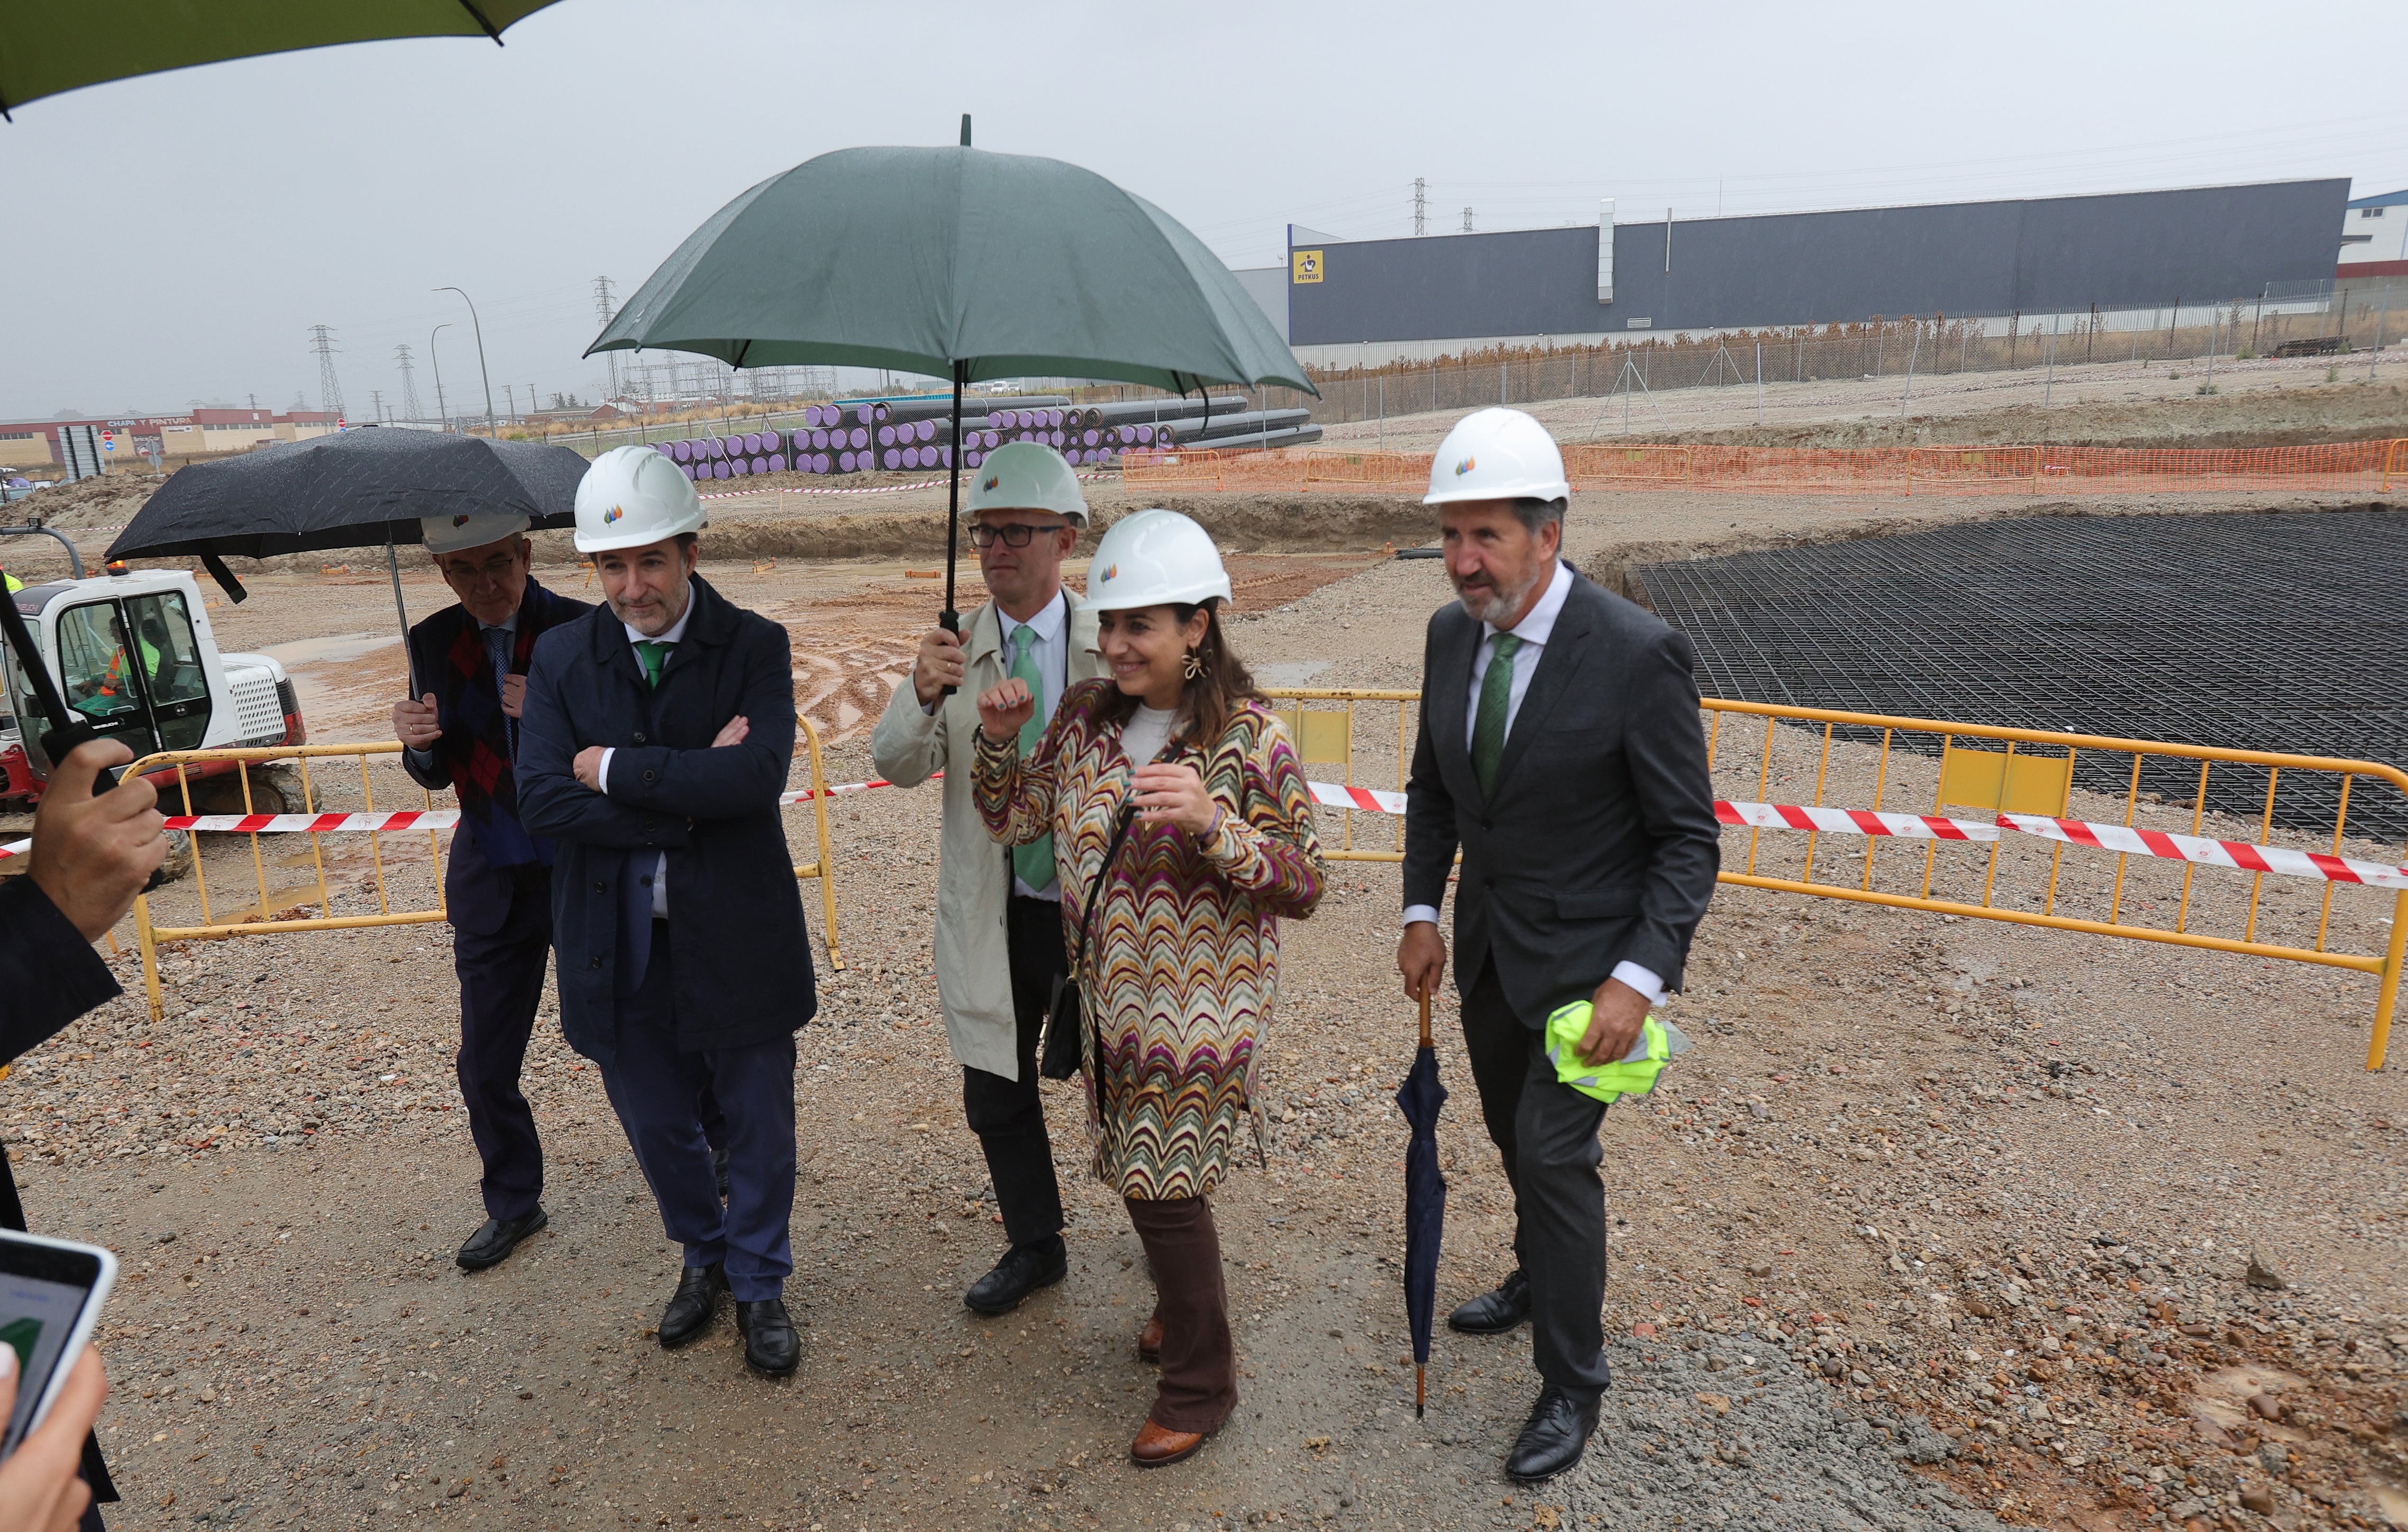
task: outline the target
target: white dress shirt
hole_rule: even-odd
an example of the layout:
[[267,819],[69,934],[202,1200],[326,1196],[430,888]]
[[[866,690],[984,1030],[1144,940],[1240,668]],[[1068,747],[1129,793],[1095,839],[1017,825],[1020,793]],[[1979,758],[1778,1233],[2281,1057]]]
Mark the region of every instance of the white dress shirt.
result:
[[[1528,613],[1509,631],[1484,622],[1485,636],[1476,651],[1469,680],[1467,714],[1467,746],[1476,729],[1479,703],[1484,679],[1495,651],[1495,639],[1500,632],[1511,631],[1522,643],[1510,661],[1513,666],[1505,728],[1508,739],[1555,623],[1562,612],[1572,585],[1572,572],[1558,560],[1546,589]],[[1642,966],[1627,960],[1617,964],[1611,976],[1642,994],[1652,1006],[1663,1004],[1666,994],[1659,975]],[[1433,906],[1416,905],[1405,909],[1402,923],[1408,926],[1418,922],[1438,924],[1440,912]]]
[[[629,624],[623,624],[631,644],[638,642],[657,642],[674,645],[681,641],[694,611],[694,591],[690,580],[686,591],[687,599],[684,611],[671,627],[660,635],[646,635]],[[665,919],[668,916],[666,891],[666,854],[659,853],[652,886],[652,915],[656,919]],[[607,795],[608,777],[615,747],[605,749],[597,768],[599,790]],[[664,656],[664,666],[668,657]]]
[[[1038,691],[1036,718],[1041,727],[1049,723],[1067,688],[1068,655],[1068,633],[1069,606],[1068,595],[1058,593],[1025,623],[1014,620],[997,604],[996,613],[1002,638],[1002,655],[1008,674],[1016,653],[1016,632],[1025,625],[1032,631],[1031,655],[1042,682]],[[1017,895],[1060,901],[1059,881],[1043,891],[1032,889],[1014,873],[1013,893]]]

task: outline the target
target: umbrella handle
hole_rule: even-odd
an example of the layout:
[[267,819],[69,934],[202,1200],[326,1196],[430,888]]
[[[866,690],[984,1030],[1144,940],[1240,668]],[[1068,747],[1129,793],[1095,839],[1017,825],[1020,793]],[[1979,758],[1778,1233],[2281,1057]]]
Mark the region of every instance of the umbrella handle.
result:
[[1419,1044],[1423,1049],[1433,1046],[1431,1024],[1431,998],[1428,987],[1426,983],[1420,992],[1420,1030]]
[[[945,605],[939,616],[939,625],[956,636],[960,631],[960,616],[956,607],[955,587],[959,508],[959,483],[963,454],[961,439],[962,394],[967,379],[968,362],[956,360],[952,370],[951,433],[948,454],[949,480],[949,504],[947,532]],[[940,697],[953,695],[958,688],[950,684],[940,690]],[[964,114],[964,143],[968,141],[968,116]]]

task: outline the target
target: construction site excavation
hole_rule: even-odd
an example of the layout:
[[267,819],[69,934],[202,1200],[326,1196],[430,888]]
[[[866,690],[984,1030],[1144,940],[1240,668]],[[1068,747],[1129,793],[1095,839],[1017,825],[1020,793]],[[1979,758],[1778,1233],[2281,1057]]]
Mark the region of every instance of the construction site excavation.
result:
[[[1616,1102],[1603,1124],[1611,1262],[1604,1420],[1581,1467],[1536,1489],[1504,1481],[1497,1458],[1529,1403],[1526,1341],[1439,1332],[1420,1420],[1401,1290],[1404,1123],[1393,1100],[1417,1036],[1397,973],[1398,820],[1325,806],[1332,886],[1312,918],[1290,923],[1260,1067],[1270,1153],[1216,1194],[1243,1401],[1211,1450],[1180,1474],[1133,1474],[1125,1438],[1153,1375],[1128,1346],[1153,1289],[1119,1200],[1076,1166],[1077,1084],[1045,1084],[1069,1214],[1069,1279],[994,1320],[960,1300],[1004,1238],[935,995],[938,791],[867,787],[785,809],[796,861],[824,860],[835,927],[806,881],[822,1010],[800,1035],[793,1306],[803,1362],[774,1386],[743,1376],[731,1330],[672,1353],[653,1339],[669,1244],[594,1069],[564,1042],[549,987],[523,1077],[544,1142],[550,1226],[491,1272],[454,1267],[480,1173],[453,1081],[455,978],[444,923],[307,924],[430,907],[441,835],[199,835],[147,906],[157,927],[241,922],[243,932],[159,946],[155,1020],[133,920],[112,938],[122,995],[17,1063],[0,1113],[32,1224],[108,1243],[125,1269],[99,1332],[114,1390],[100,1429],[135,1526],[629,1526],[1383,1527],[2248,1529],[2408,1526],[2408,1099],[2373,1042],[2408,852],[2408,800],[2388,779],[2223,758],[2266,752],[2397,766],[2408,758],[2398,594],[2408,575],[2408,457],[2385,493],[2382,456],[2296,488],[1928,484],[1917,478],[1790,490],[1574,480],[1565,556],[1691,637],[1709,710],[1726,875],[1666,1011],[1697,1043],[1655,1094]],[[1269,451],[1180,480],[1124,410],[1072,428],[1010,421],[980,431],[1096,430],[1074,585],[1100,530],[1151,504],[1193,515],[1222,547],[1235,588],[1229,641],[1273,692],[1417,692],[1429,614],[1453,596],[1419,490],[1368,477],[1275,484],[1260,464],[1430,451],[1451,412],[1331,419],[1234,395]],[[940,605],[945,492],[939,447],[880,445],[885,422],[802,423],[723,482],[705,439],[705,578],[785,628],[822,773],[798,748],[790,788],[869,782],[869,734]],[[2243,365],[2213,397],[2133,367],[1971,379],[1900,406],[1894,380],[1834,380],[1758,424],[1747,390],[1691,390],[1661,435],[1597,395],[1531,405],[1573,447],[2265,449],[2408,437],[2408,390],[2308,362]],[[407,680],[382,554],[237,561],[250,600],[206,599],[219,644],[279,660],[320,743],[389,742]],[[1450,983],[1437,1003],[1449,1214],[1440,1312],[1512,1267],[1512,1196],[1483,1131]],[[1313,781],[1393,791],[1414,736],[1411,700],[1290,698]],[[257,769],[233,813],[427,808],[390,756]],[[49,491],[48,522],[95,556],[133,508],[106,478]],[[540,533],[535,577],[595,600],[566,534]],[[397,576],[413,618],[450,599],[414,548]],[[1815,721],[1813,709],[1964,724],[1961,735]],[[2037,741],[2103,736],[2225,753],[2179,757]],[[12,544],[29,577],[61,554]]]

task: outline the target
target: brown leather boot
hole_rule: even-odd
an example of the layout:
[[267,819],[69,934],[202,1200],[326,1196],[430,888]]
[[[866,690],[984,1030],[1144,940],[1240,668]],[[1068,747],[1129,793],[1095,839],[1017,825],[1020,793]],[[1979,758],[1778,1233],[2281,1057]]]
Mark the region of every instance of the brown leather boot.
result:
[[1183,1460],[1198,1451],[1206,1439],[1203,1434],[1168,1430],[1147,1419],[1130,1448],[1132,1461],[1140,1468],[1162,1467]]
[[1141,1328],[1136,1342],[1138,1355],[1143,1362],[1158,1365],[1164,1338],[1164,1327],[1160,1317],[1151,1317]]

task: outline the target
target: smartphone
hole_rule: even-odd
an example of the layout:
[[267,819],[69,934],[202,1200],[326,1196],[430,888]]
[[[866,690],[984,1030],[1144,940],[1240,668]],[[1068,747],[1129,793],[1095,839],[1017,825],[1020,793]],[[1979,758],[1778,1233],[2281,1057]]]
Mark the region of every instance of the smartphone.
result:
[[27,1434],[41,1424],[86,1342],[118,1272],[118,1259],[108,1251],[97,1246],[0,1229],[0,1340],[14,1348],[19,1365],[19,1384],[14,1408],[0,1439],[0,1460],[12,1454]]

